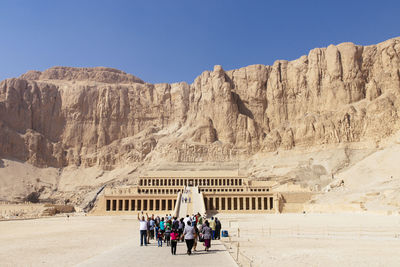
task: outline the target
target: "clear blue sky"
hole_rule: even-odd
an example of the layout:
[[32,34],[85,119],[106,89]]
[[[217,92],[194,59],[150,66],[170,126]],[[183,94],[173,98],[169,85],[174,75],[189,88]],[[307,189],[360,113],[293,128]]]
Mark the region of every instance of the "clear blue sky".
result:
[[37,0],[0,0],[0,80],[10,77],[16,77],[29,70],[43,70],[53,66],[105,66],[117,68],[137,76],[150,83],[186,81],[190,83],[204,70],[212,69],[215,64],[220,64],[227,70],[254,64],[271,64],[278,59],[293,60],[307,53],[310,49],[348,41],[364,45],[374,44],[400,35],[400,1],[340,1],[309,1],[305,0],[283,1],[235,1],[213,0],[153,1],[149,0],[135,1],[115,0],[111,1],[69,0],[65,1],[51,0],[47,1]]

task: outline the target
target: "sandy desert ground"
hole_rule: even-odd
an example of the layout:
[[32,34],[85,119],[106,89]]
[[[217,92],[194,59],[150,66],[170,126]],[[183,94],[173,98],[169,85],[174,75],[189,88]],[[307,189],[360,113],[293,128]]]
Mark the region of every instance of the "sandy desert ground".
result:
[[[212,250],[206,256],[204,251],[200,251],[189,258],[186,254],[186,247],[183,242],[178,245],[176,256],[172,256],[169,247],[158,248],[154,241],[147,247],[139,247],[139,238],[138,223],[135,216],[106,217],[88,216],[74,216],[69,218],[63,217],[46,218],[30,220],[4,221],[0,222],[0,266],[139,266],[139,261],[142,266],[223,266],[232,267],[237,265],[220,242],[214,243]],[[204,248],[200,244],[198,249]]]
[[[363,266],[399,266],[400,258],[400,216],[375,215],[371,214],[341,213],[343,214],[288,214],[266,215],[219,215],[226,229],[230,230],[230,238],[224,239],[234,258],[239,258],[239,262],[244,266]],[[240,244],[238,253],[237,244],[238,240]]]
[[[203,252],[191,258],[190,266],[236,266],[232,258],[237,259],[244,266],[296,266],[397,266],[400,261],[400,215],[340,214],[325,214],[229,215],[216,215],[221,219],[224,229],[229,230],[230,238],[223,238],[224,245],[214,243],[214,253],[205,256]],[[158,248],[153,245],[145,250],[139,247],[137,219],[133,216],[100,217],[94,216],[73,216],[68,219],[64,217],[28,220],[0,222],[0,256],[3,266],[108,266],[125,265],[136,266],[138,259],[153,265],[159,263],[165,266],[188,266],[183,243],[178,248],[178,257],[171,257],[168,248]],[[225,250],[225,246],[231,252],[232,259]],[[239,241],[239,252],[237,248],[237,241]]]

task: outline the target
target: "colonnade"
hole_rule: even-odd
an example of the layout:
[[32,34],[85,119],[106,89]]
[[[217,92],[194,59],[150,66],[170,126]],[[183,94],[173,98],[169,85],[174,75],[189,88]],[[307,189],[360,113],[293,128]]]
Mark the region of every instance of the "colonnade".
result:
[[143,188],[138,189],[138,193],[141,194],[178,194],[178,193],[183,191],[183,189],[171,188],[162,188],[164,189],[158,188],[145,188],[141,187]]
[[[218,187],[216,188],[203,187],[199,188],[200,193],[201,192],[206,192],[204,193],[211,192],[244,192],[245,190],[251,192],[269,192],[269,188],[263,188],[255,189],[251,188],[247,190],[247,189],[243,188],[231,187],[220,188]],[[183,189],[179,188],[167,188],[147,187],[142,187],[138,188],[138,193],[141,194],[176,194],[183,191]]]
[[170,211],[174,210],[176,203],[176,199],[164,199],[160,198],[154,199],[149,198],[147,199],[140,198],[130,199],[118,199],[112,198],[114,199],[106,199],[106,211]]
[[243,186],[243,178],[140,178],[139,182],[139,186],[189,186],[187,185],[194,186]]
[[274,210],[274,196],[234,196],[230,197],[210,196],[204,196],[204,202],[207,210],[215,210],[226,211],[233,210],[231,211],[250,210],[254,211],[259,210]]

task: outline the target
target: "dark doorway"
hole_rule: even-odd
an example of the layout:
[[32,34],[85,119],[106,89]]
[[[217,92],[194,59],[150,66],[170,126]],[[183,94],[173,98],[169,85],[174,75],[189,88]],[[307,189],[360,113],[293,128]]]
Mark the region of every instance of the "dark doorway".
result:
[[110,211],[111,205],[111,200],[107,200],[106,203],[106,211]]

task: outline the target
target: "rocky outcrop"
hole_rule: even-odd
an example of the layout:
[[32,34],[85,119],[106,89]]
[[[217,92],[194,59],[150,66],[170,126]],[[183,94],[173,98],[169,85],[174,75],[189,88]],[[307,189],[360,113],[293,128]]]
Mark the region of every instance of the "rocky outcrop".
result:
[[51,80],[74,81],[92,81],[106,83],[144,83],[141,79],[116,69],[103,67],[85,68],[79,68],[57,67],[53,67],[43,72],[37,71],[30,71],[24,74],[19,78],[30,80]]
[[213,71],[205,71],[190,85],[186,83],[166,84],[149,84],[132,75],[110,68],[80,68],[54,67],[43,72],[31,71],[18,78],[3,80],[0,85],[0,156],[30,162],[38,166],[62,167],[72,165],[88,167],[99,166],[105,169],[111,169],[124,164],[147,161],[162,157],[168,160],[193,162],[209,160],[224,161],[249,157],[257,153],[281,149],[288,150],[298,147],[309,147],[322,144],[367,141],[377,142],[399,130],[400,56],[400,37],[376,45],[364,47],[348,43],[313,49],[308,54],[293,61],[278,60],[272,66],[254,65],[235,70],[224,71],[221,66],[215,66]]

